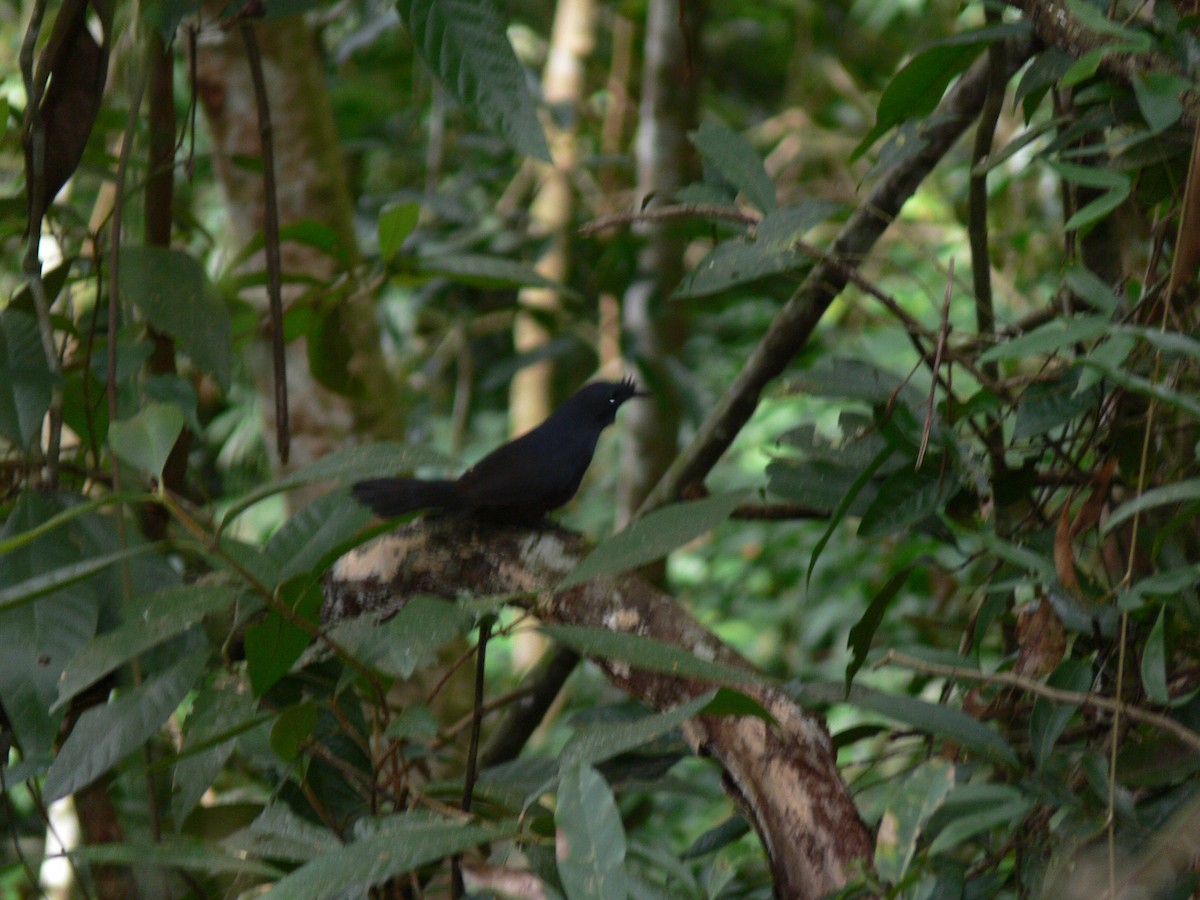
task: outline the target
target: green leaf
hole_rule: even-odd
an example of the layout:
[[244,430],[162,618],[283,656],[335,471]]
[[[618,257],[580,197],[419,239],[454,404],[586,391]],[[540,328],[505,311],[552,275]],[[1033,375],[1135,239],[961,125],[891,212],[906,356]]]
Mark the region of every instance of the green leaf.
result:
[[918,524],[941,511],[961,487],[955,471],[944,472],[912,471],[906,467],[889,475],[881,485],[874,501],[863,515],[857,532],[860,538],[871,538],[891,534]]
[[114,453],[127,462],[157,479],[161,479],[162,469],[184,426],[184,414],[175,404],[149,403],[129,419],[111,422],[107,436]]
[[1129,390],[1153,397],[1167,404],[1178,408],[1194,416],[1200,416],[1200,403],[1193,394],[1175,390],[1163,383],[1158,383],[1120,367],[1111,367],[1103,357],[1090,356],[1079,360],[1076,365],[1094,367],[1104,374],[1105,378]]
[[[1035,702],[1030,717],[1031,750],[1036,766],[1041,769],[1049,757],[1058,739],[1078,708],[1075,704],[1054,703],[1044,697],[1038,697]],[[1087,661],[1076,658],[1067,658],[1047,679],[1048,686],[1079,693],[1088,693],[1092,684],[1092,666]]]
[[795,248],[795,244],[810,229],[826,219],[838,208],[836,204],[819,201],[806,201],[799,204],[775,209],[768,213],[759,224],[753,242],[739,236],[717,244],[681,281],[672,296],[680,298],[695,298],[714,295],[730,288],[782,273],[801,269],[808,265],[809,259]]
[[198,261],[183,251],[152,246],[127,245],[122,247],[120,257],[119,286],[123,295],[136,304],[151,326],[173,338],[198,367],[210,374],[224,390],[229,388],[232,364],[232,327],[228,310]]
[[913,569],[911,565],[893,575],[877,593],[864,613],[849,631],[847,645],[851,652],[851,659],[846,668],[845,683],[848,691],[856,673],[860,670],[867,657],[875,634],[889,605],[907,581]]
[[1033,800],[1029,798],[1022,798],[1006,803],[994,804],[979,811],[954,819],[941,830],[930,846],[928,851],[931,857],[952,849],[974,836],[998,827],[1004,826],[1006,834],[1017,828],[1033,805]]
[[923,701],[909,696],[883,693],[852,685],[847,698],[843,685],[835,682],[789,684],[788,688],[805,702],[839,704],[844,703],[905,723],[920,731],[945,738],[984,755],[992,757],[1014,766],[1018,765],[1018,759],[1008,742],[996,731],[955,708]]
[[[260,697],[287,673],[313,639],[310,633],[298,625],[287,620],[279,613],[272,609],[263,620],[248,625],[245,632],[245,646],[247,667],[254,695]],[[278,598],[290,607],[302,619],[316,625],[323,597],[319,583],[305,578],[298,578],[283,583]]]
[[1167,683],[1165,635],[1165,625],[1166,605],[1164,605],[1144,645],[1141,662],[1141,677],[1147,696],[1153,704],[1166,705],[1170,700]]
[[983,42],[961,45],[935,45],[914,55],[893,77],[881,95],[876,115],[876,123],[851,154],[851,162],[861,156],[879,137],[904,120],[924,117],[934,111],[953,78],[966,69],[985,47]]
[[747,495],[745,491],[714,495],[702,500],[669,505],[633,522],[620,532],[604,541],[583,559],[557,588],[562,590],[599,577],[611,575],[634,568],[657,559],[702,535],[727,519]]
[[0,435],[19,447],[26,448],[40,432],[42,421],[51,403],[53,377],[47,365],[36,319],[32,316],[11,308],[0,311]]
[[1160,506],[1200,500],[1200,478],[1194,478],[1149,490],[1119,506],[1101,527],[1101,536],[1106,535],[1119,525],[1135,515]]
[[810,557],[806,575],[806,585],[810,583],[812,575],[823,551],[832,537],[837,527],[843,520],[863,489],[868,485],[876,473],[880,471],[896,450],[890,445],[886,445],[876,456],[859,474],[831,516],[826,528],[815,545]]
[[140,609],[121,626],[94,638],[82,647],[78,653],[67,665],[62,674],[54,709],[58,709],[82,690],[141,653],[186,630],[206,616],[227,608],[238,598],[239,590],[227,585],[198,583],[164,589],[146,598],[139,604]]
[[1126,183],[1102,195],[1075,212],[1062,227],[1067,231],[1082,229],[1099,221],[1122,204],[1129,197],[1132,187],[1132,178]]
[[458,283],[485,289],[540,287],[554,291],[562,296],[577,300],[583,299],[579,293],[561,283],[545,277],[531,267],[509,259],[479,254],[456,253],[418,257],[413,262],[417,273],[424,276],[441,276]]
[[231,835],[222,842],[222,846],[229,851],[237,854],[278,859],[300,863],[309,861],[327,853],[330,847],[338,843],[337,837],[332,831],[302,818],[290,809],[284,801],[270,804],[250,825]]
[[504,23],[491,0],[397,0],[397,10],[419,53],[451,95],[489,130],[501,136],[517,151],[550,163],[551,157],[528,86],[525,72],[509,44]]
[[378,220],[378,237],[381,257],[386,261],[394,257],[416,226],[420,215],[420,204],[414,202],[388,205],[380,212]]
[[709,119],[703,122],[698,129],[689,133],[689,138],[703,158],[719,172],[728,182],[736,187],[748,201],[764,213],[768,213],[776,207],[776,196],[775,187],[766,171],[758,154],[742,136],[721,122]]
[[583,655],[610,660],[620,660],[640,669],[699,679],[715,683],[739,684],[767,682],[766,677],[757,672],[703,658],[676,645],[634,633],[618,632],[596,627],[543,624],[540,628],[554,640],[567,646]]
[[119,865],[136,867],[158,867],[202,872],[214,875],[227,874],[238,874],[262,878],[276,877],[280,874],[278,869],[263,862],[238,858],[222,853],[218,845],[193,838],[177,836],[167,836],[158,842],[142,841],[132,844],[106,844],[80,847],[70,851],[69,856],[77,862],[95,865]]
[[611,790],[602,776],[591,766],[579,761],[563,773],[558,791],[555,815],[558,872],[569,900],[627,900],[629,893],[625,868],[626,838]]
[[232,504],[221,521],[223,529],[245,510],[266,498],[293,488],[319,481],[350,481],[392,475],[422,466],[446,465],[446,458],[432,451],[396,443],[385,442],[336,451],[313,463],[247,494]]
[[559,755],[560,770],[564,772],[577,765],[593,765],[637,748],[677,728],[689,719],[702,713],[717,694],[717,690],[710,690],[685,703],[658,714],[648,715],[631,722],[609,722],[588,724],[581,727],[573,734]]
[[904,777],[896,780],[882,817],[878,833],[875,854],[875,866],[880,877],[889,883],[898,883],[906,873],[915,853],[917,842],[927,821],[940,807],[955,784],[955,767],[945,760],[932,759]]
[[518,832],[516,825],[486,826],[465,824],[460,819],[444,819],[418,813],[405,813],[380,821],[370,835],[312,859],[283,878],[265,895],[273,900],[329,900],[346,895],[349,890],[360,894],[371,887],[430,863],[453,856],[478,845],[501,840]]
[[1019,400],[1013,435],[1014,441],[1042,435],[1071,421],[1095,405],[1099,398],[1099,388],[1077,393],[1078,371],[1065,371],[1054,381],[1037,383],[1028,388]]
[[[173,793],[171,807],[176,830],[182,829],[188,816],[220,773],[235,749],[237,733],[248,723],[261,724],[253,701],[247,692],[228,687],[205,687],[200,690],[184,724],[181,758],[173,765]],[[232,735],[198,752],[192,752],[224,735]]]
[[48,803],[73,793],[87,786],[153,735],[181,703],[205,667],[206,653],[195,653],[181,660],[173,667],[105,705],[92,707],[83,713],[53,762],[46,776],[43,792]]
[[345,489],[337,489],[321,496],[290,517],[271,538],[264,549],[265,554],[279,566],[270,584],[304,573],[320,574],[331,553],[359,532],[371,518],[370,510],[358,503]]
[[1075,344],[1096,340],[1111,332],[1113,325],[1108,316],[1081,316],[1053,320],[1029,332],[989,348],[979,358],[980,363],[1011,359],[1023,359],[1033,355],[1056,353],[1065,348],[1072,348]]
[[1158,133],[1175,124],[1182,117],[1183,109],[1180,97],[1191,88],[1189,82],[1181,77],[1165,72],[1144,72],[1136,75],[1133,80],[1134,91],[1140,110],[1152,133]]
[[92,577],[114,565],[157,549],[156,545],[136,545],[127,549],[84,559],[76,563],[67,564],[41,575],[37,575],[0,590],[0,612],[25,605],[49,593]]
[[823,397],[857,400],[872,404],[889,403],[893,397],[916,409],[924,403],[924,398],[904,379],[891,372],[860,360],[834,357],[826,363],[815,366],[789,378],[787,388],[788,394],[807,394]]
[[269,741],[271,747],[279,758],[286,763],[293,763],[299,756],[304,743],[311,737],[318,724],[318,708],[313,702],[295,704],[283,710],[276,719],[271,729]]
[[689,860],[699,858],[719,850],[725,847],[749,833],[750,825],[740,813],[734,815],[708,830],[695,840],[681,856],[681,860]]
[[372,616],[362,616],[337,624],[329,635],[363,664],[389,676],[407,679],[444,645],[466,633],[472,627],[473,617],[452,602],[434,597],[413,597],[398,613],[382,623]]

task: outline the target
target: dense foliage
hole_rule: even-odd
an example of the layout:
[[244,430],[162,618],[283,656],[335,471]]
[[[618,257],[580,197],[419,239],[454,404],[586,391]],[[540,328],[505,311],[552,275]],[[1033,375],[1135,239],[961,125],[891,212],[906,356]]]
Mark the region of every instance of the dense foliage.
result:
[[[680,485],[668,481],[652,512],[612,538],[620,421],[605,439],[579,499],[559,518],[597,541],[588,576],[624,571],[667,556],[666,588],[787,696],[827,717],[843,778],[875,840],[874,864],[848,874],[847,893],[923,897],[1194,893],[1200,828],[1200,398],[1195,281],[1200,249],[1198,18],[1185,3],[712,3],[686,62],[702,112],[689,136],[696,177],[674,197],[638,197],[631,128],[642,69],[617,66],[643,4],[598,9],[578,106],[548,104],[529,86],[551,54],[553,5],[445,0],[267,4],[259,35],[299,22],[318,48],[352,205],[348,221],[237,222],[217,127],[195,116],[194,65],[207,33],[240,34],[262,5],[197,16],[196,3],[31,2],[2,28],[8,75],[0,86],[0,283],[0,691],[5,833],[0,892],[32,897],[54,861],[68,797],[84,835],[67,856],[78,896],[232,896],[270,885],[272,897],[435,896],[469,890],[575,897],[771,896],[770,854],[722,789],[721,770],[688,747],[677,729],[693,715],[761,715],[713,665],[713,690],[676,709],[646,711],[584,663],[518,757],[479,771],[470,818],[457,809],[474,769],[475,650],[487,639],[484,742],[526,690],[534,624],[515,597],[417,597],[389,620],[322,623],[323,581],[337,558],[384,531],[347,493],[351,481],[403,471],[446,472],[502,441],[510,379],[548,359],[558,400],[606,363],[605,340],[681,419]],[[652,359],[605,316],[637,273],[653,214],[682,247],[686,274],[652,309],[684,323],[676,349]],[[528,208],[564,132],[572,138],[569,272],[550,276],[536,265],[551,242]],[[278,459],[290,436],[277,403],[285,349],[293,425],[340,401],[355,425],[288,469]],[[545,629],[584,654],[648,668],[665,666],[655,642]],[[227,166],[290,189],[281,149]],[[550,338],[532,352],[513,341],[518,316],[535,317]],[[706,660],[682,654],[669,665],[704,675]],[[527,289],[552,288],[558,303],[535,307]]]

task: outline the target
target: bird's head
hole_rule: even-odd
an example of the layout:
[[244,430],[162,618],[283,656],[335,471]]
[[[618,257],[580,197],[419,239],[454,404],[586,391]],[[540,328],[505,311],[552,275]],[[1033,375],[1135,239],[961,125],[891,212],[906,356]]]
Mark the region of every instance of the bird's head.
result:
[[612,423],[620,406],[629,399],[650,396],[648,392],[640,391],[631,377],[618,382],[593,382],[583,387],[564,404],[564,409],[569,408],[572,412],[602,427]]

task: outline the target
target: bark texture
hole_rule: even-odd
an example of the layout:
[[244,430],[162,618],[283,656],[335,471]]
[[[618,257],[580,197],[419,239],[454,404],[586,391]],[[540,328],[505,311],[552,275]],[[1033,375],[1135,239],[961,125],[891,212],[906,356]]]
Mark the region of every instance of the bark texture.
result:
[[[339,560],[326,580],[324,619],[334,622],[367,612],[398,609],[412,596],[434,594],[450,597],[464,591],[477,595],[527,593],[535,596],[528,606],[544,621],[635,633],[680,646],[706,660],[751,670],[750,664],[706,629],[671,598],[634,574],[604,578],[558,593],[546,587],[560,581],[591,548],[580,535],[556,527],[538,531],[486,528],[461,519],[416,522],[376,539]],[[751,682],[738,688],[761,704],[773,717],[772,723],[756,717],[696,717],[684,725],[685,736],[697,754],[713,758],[723,768],[725,788],[757,831],[768,854],[778,897],[815,898],[845,885],[857,871],[871,863],[873,843],[836,768],[835,751],[822,718],[804,710],[776,689]],[[634,669],[621,661],[594,660],[612,683],[658,711],[690,700],[711,686],[701,681]]]

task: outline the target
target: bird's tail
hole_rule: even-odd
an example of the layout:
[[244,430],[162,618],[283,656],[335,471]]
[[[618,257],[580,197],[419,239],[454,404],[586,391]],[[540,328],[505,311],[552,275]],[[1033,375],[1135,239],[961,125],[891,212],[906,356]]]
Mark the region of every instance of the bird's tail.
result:
[[428,480],[397,478],[362,480],[352,485],[352,494],[360,502],[382,517],[392,517],[424,509],[439,509],[453,512],[462,506],[457,484],[448,480]]

